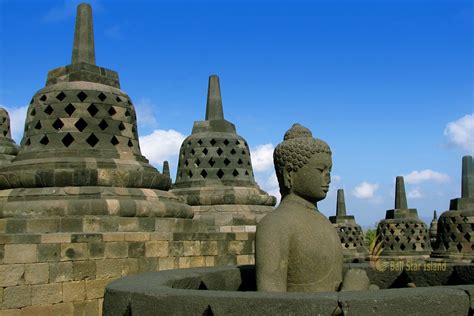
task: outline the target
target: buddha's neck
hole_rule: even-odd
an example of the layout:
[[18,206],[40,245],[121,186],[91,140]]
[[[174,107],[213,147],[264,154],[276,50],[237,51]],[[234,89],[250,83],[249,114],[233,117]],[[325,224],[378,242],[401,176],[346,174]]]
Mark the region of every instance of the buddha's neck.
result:
[[290,202],[299,204],[308,209],[315,211],[317,211],[317,204],[314,204],[303,198],[293,193],[290,193],[284,197],[282,203],[283,201],[288,202]]

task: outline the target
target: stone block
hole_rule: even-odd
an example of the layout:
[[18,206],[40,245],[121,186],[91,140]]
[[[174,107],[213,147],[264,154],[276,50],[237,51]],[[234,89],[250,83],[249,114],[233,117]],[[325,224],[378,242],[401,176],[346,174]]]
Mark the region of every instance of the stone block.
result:
[[236,255],[237,265],[246,265],[251,264],[251,257],[253,256],[247,255]]
[[47,263],[36,263],[34,264],[26,264],[25,267],[25,284],[43,284],[48,283],[49,277],[49,264]]
[[4,245],[2,244],[0,244],[0,264],[2,264],[4,259]]
[[73,244],[61,244],[61,259],[62,261],[77,260],[84,260],[88,259],[88,254],[87,243],[75,243]]
[[203,256],[193,256],[195,257],[191,257],[190,266],[191,267],[204,267],[205,265],[205,257]]
[[86,315],[84,316],[95,315],[100,315],[102,311],[99,311],[98,305],[98,301],[96,300],[89,300],[91,301],[74,302],[73,305],[73,311],[74,309],[73,315],[76,316],[81,316]]
[[41,235],[39,234],[14,234],[10,235],[11,240],[10,243],[15,244],[37,244],[41,242]]
[[0,234],[5,234],[6,232],[6,223],[7,219],[3,218],[1,219],[0,220]]
[[70,243],[71,241],[71,234],[63,233],[59,233],[57,234],[47,234],[41,235],[41,242],[42,244],[51,243],[55,243],[59,244],[64,243]]
[[183,256],[184,254],[184,249],[183,242],[179,241],[170,241],[169,244],[169,255],[172,256]]
[[3,308],[7,309],[20,308],[31,305],[32,302],[31,297],[31,286],[15,286],[13,287],[8,287],[4,289],[3,304]]
[[145,231],[149,232],[154,231],[155,227],[155,218],[151,218],[143,217],[142,218],[138,218],[139,231]]
[[100,232],[101,230],[101,220],[97,218],[93,218],[87,217],[83,219],[83,231],[86,232],[90,233],[91,232]]
[[178,268],[181,269],[190,268],[191,266],[191,261],[190,257],[179,257],[178,262]]
[[158,259],[158,266],[160,271],[165,270],[175,269],[175,258],[173,257],[163,257]]
[[73,262],[73,276],[74,280],[93,279],[95,279],[96,275],[96,266],[95,261],[91,260],[87,260],[89,261],[77,261]]
[[112,232],[110,233],[104,233],[103,236],[103,241],[106,242],[123,241],[125,240],[125,233],[119,232]]
[[138,218],[134,217],[129,217],[131,218],[121,218],[118,227],[118,231],[121,232],[134,232],[138,231],[139,226],[138,223]]
[[112,279],[102,279],[100,280],[86,280],[86,298],[87,300],[98,299],[103,298],[106,285],[112,281]]
[[201,248],[200,241],[183,241],[183,248],[184,256],[197,256],[201,254]]
[[152,257],[150,258],[139,258],[138,261],[138,265],[139,271],[140,273],[144,272],[157,271],[158,269],[158,258]]
[[218,253],[218,246],[217,241],[201,241],[201,255],[208,256],[217,255]]
[[47,243],[45,244],[38,244],[37,249],[37,253],[38,261],[41,262],[52,262],[59,261],[60,255],[60,244],[54,243]]
[[72,243],[89,242],[102,242],[103,238],[103,236],[102,234],[94,233],[83,233],[79,234],[71,234],[71,241]]
[[235,234],[235,239],[238,240],[249,240],[249,233],[244,232],[240,232]]
[[26,223],[26,229],[28,233],[54,233],[59,231],[60,221],[58,218],[31,218],[33,219],[28,219]]
[[24,265],[20,264],[9,264],[7,265],[0,265],[0,287],[6,287],[19,285],[23,283],[24,279]]
[[69,281],[73,279],[73,263],[71,262],[60,262],[56,263],[50,263],[50,267],[49,274],[50,282],[62,282]]
[[7,310],[0,310],[0,315],[3,316],[21,316],[21,310],[19,309],[9,309]]
[[139,271],[138,259],[136,258],[128,258],[123,260],[122,271],[122,275],[128,275],[138,273]]
[[146,232],[135,232],[133,233],[125,233],[124,238],[125,236],[125,241],[146,241],[150,240],[150,233]]
[[89,259],[95,259],[104,258],[105,256],[104,251],[105,246],[103,242],[90,242],[92,243],[88,243],[88,249]]
[[169,241],[171,241],[173,238],[173,233],[171,232],[154,232],[150,233],[150,240]]
[[144,257],[145,255],[145,242],[129,242],[128,251],[128,257],[131,258]]
[[5,246],[4,263],[32,263],[37,262],[37,244],[9,244]]
[[64,218],[61,218],[60,225],[60,231],[63,232],[83,232],[83,218],[81,217],[68,217]]
[[128,255],[128,243],[126,242],[108,242],[106,243],[105,244],[105,249],[104,253],[106,258],[126,258]]
[[34,285],[31,288],[31,305],[44,304],[52,304],[61,302],[62,298],[62,283],[50,283],[52,284]]
[[71,302],[68,302],[64,303],[52,304],[52,314],[50,315],[73,315],[73,303]]
[[208,267],[214,267],[215,265],[215,260],[214,256],[206,256],[205,259],[205,266]]
[[48,305],[35,305],[26,307],[22,309],[21,310],[21,316],[48,316],[53,315],[53,310],[52,306],[54,305],[46,304]]
[[84,300],[86,296],[85,287],[85,281],[70,281],[72,282],[67,282],[63,283],[63,293],[62,291],[63,296],[62,301],[65,302],[73,302],[82,301]]
[[16,234],[25,233],[27,232],[26,225],[26,219],[21,219],[9,218],[6,223],[6,228],[5,230],[7,234]]
[[97,279],[101,279],[116,278],[122,276],[122,268],[124,260],[125,259],[105,259],[101,260],[96,260],[96,275]]
[[[170,252],[169,249],[169,245],[170,243],[167,241],[149,241],[145,243],[145,256],[148,257],[167,257]],[[181,242],[180,244],[179,244],[183,249],[183,245]],[[172,241],[171,244],[174,244]]]

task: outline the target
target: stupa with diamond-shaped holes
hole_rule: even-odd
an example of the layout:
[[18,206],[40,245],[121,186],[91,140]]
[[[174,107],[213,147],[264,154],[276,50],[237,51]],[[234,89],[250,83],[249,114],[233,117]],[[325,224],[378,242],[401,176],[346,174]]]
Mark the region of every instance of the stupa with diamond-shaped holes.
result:
[[187,203],[193,207],[195,218],[220,226],[231,225],[255,225],[276,203],[276,198],[261,190],[254,179],[249,148],[247,143],[241,136],[237,135],[235,125],[224,119],[219,80],[218,76],[212,75],[209,79],[206,113],[205,121],[196,121],[193,127],[192,134],[183,141],[180,151],[176,182],[171,191],[177,195],[184,197]]
[[344,189],[338,189],[337,193],[336,216],[330,216],[329,218],[330,222],[334,225],[338,233],[341,243],[343,251],[343,257],[345,262],[361,262],[365,261],[368,255],[368,250],[365,244],[364,235],[360,225],[357,224],[353,215],[347,215],[344,194]]
[[0,188],[4,189],[0,196],[0,217],[97,215],[176,217],[192,218],[192,209],[179,198],[167,191],[171,185],[171,178],[158,172],[141,153],[138,140],[135,110],[129,96],[120,89],[118,74],[114,71],[96,66],[92,22],[92,8],[87,4],[78,5],[71,65],[49,71],[46,86],[34,95],[28,108],[24,134],[18,156],[10,165],[0,171]]
[[382,253],[379,256],[397,258],[409,257],[415,259],[421,259],[429,257],[431,249],[429,234],[426,224],[418,218],[417,209],[408,208],[403,176],[396,176],[395,201],[395,209],[387,210],[385,219],[379,222],[377,229],[377,242],[381,244]]
[[18,146],[11,137],[10,120],[8,112],[4,109],[0,107],[0,167],[3,167],[9,164],[13,158],[15,158],[18,153]]
[[435,245],[432,257],[455,260],[474,261],[474,162],[472,156],[464,156],[462,160],[462,172],[461,197],[450,200],[450,209],[439,216],[438,223],[438,227]]

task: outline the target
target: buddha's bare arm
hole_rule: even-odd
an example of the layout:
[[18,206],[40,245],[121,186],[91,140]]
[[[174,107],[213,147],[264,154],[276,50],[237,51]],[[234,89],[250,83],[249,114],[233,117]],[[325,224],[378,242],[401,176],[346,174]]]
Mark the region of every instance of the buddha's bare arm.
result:
[[283,228],[271,222],[265,222],[258,225],[256,239],[256,267],[257,289],[258,291],[287,292],[287,274],[288,266],[289,244],[289,236],[286,228]]

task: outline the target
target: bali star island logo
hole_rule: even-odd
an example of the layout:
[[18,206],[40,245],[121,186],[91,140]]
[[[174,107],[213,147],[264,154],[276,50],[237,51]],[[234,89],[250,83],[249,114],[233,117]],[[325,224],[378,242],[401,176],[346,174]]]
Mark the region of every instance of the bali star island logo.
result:
[[391,259],[385,259],[379,258],[384,249],[383,242],[380,237],[381,236],[376,236],[369,246],[369,264],[374,270],[379,272],[392,271],[418,271],[423,270],[426,272],[433,272],[446,271],[447,267],[447,263],[444,261],[440,262],[422,261],[415,261],[407,260],[407,258],[395,260]]

